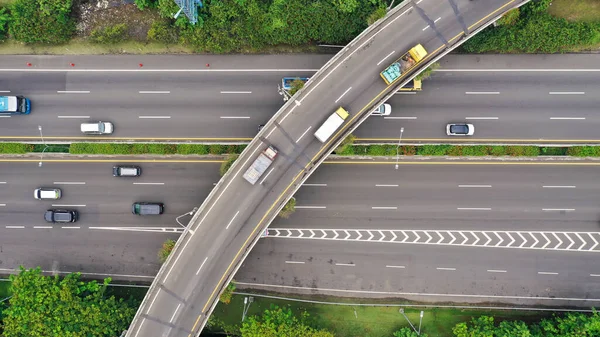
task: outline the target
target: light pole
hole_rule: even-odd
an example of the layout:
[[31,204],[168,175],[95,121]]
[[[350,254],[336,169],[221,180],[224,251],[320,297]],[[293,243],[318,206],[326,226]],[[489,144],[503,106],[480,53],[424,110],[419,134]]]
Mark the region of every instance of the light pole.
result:
[[417,332],[416,328],[414,326],[410,321],[406,315],[405,316],[404,309],[402,308],[400,308],[399,311],[404,317],[415,332]]
[[180,218],[188,215],[192,215],[197,209],[197,207],[194,207],[192,211],[188,212],[185,213],[177,217],[176,218],[176,222],[181,226],[185,228],[186,228],[179,220]]
[[417,335],[421,336],[420,335],[421,325],[424,314],[424,311],[421,311],[420,314],[420,318],[419,327]]
[[42,167],[43,163],[43,155],[45,152],[49,147],[45,142],[44,137],[43,139],[42,126],[40,125],[38,125],[38,131],[39,129],[41,139],[44,146],[44,148],[41,154],[41,156],[40,160],[38,164],[38,167]]
[[398,142],[397,148],[397,152],[395,168],[397,171],[399,167],[398,161],[399,163],[399,149],[403,133],[404,129],[402,126],[400,129],[400,136]]
[[250,296],[251,297],[244,297],[244,306],[242,316],[242,322],[244,321],[251,303],[253,302],[254,297]]

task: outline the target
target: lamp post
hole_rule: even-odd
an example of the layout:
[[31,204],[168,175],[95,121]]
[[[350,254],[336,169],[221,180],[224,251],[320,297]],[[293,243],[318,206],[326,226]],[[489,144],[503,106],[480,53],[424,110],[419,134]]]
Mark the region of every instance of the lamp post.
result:
[[177,217],[176,218],[176,222],[181,226],[185,228],[186,228],[179,220],[180,218],[188,215],[192,215],[197,209],[197,207],[194,207],[192,211],[188,212],[185,213]]
[[410,321],[408,317],[405,315],[404,310],[403,308],[400,308],[399,311],[404,317],[415,332],[417,332],[416,328],[414,326]]
[[251,303],[253,302],[254,298],[253,296],[248,296],[250,297],[244,297],[244,306],[242,316],[242,322],[244,321]]
[[421,325],[424,314],[424,311],[422,311],[421,310],[420,315],[419,327],[417,335],[419,335],[420,337]]
[[44,146],[44,148],[41,154],[40,160],[38,164],[39,167],[42,167],[43,163],[43,156],[45,152],[49,147],[45,142],[44,137],[43,139],[42,126],[40,125],[38,125],[38,131],[39,129],[41,139]]
[[398,161],[399,163],[399,149],[403,133],[404,129],[402,126],[400,129],[400,136],[398,142],[397,148],[397,152],[395,168],[397,171],[399,167]]

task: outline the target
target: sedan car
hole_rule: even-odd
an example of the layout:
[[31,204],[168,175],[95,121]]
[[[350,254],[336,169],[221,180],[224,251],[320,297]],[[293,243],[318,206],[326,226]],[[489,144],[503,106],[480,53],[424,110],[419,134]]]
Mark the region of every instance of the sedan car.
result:
[[76,222],[79,216],[78,212],[75,210],[50,209],[46,211],[44,215],[44,219],[48,222],[53,223],[67,223]]
[[371,115],[380,116],[387,116],[391,114],[391,105],[387,103],[385,103],[381,105],[372,112]]
[[459,124],[448,124],[446,128],[446,132],[448,136],[472,136],[474,133],[474,126],[471,124],[457,123]]

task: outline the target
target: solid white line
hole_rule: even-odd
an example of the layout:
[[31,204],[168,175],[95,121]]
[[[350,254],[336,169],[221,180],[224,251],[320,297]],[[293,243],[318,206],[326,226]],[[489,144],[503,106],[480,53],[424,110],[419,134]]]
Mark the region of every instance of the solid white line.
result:
[[86,205],[84,204],[75,205],[61,204],[52,204],[52,207],[86,207]]
[[87,183],[85,182],[53,182],[53,184],[57,184],[70,185],[84,185]]
[[395,268],[404,269],[405,267],[406,266],[392,265],[386,265],[386,268]]
[[575,211],[575,209],[541,209],[544,211]]
[[224,94],[250,94],[253,92],[249,91],[222,91],[219,93]]
[[394,206],[372,206],[374,207],[370,207],[374,210],[395,210],[398,208]]
[[13,116],[10,115],[0,115],[0,118],[9,118]]
[[556,272],[538,272],[538,274],[543,275],[558,275],[558,273]]
[[458,185],[459,188],[490,188],[493,186],[491,185]]
[[470,95],[497,95],[501,93],[499,92],[465,92],[465,94]]
[[7,182],[0,182],[0,184],[7,184]]
[[379,187],[397,187],[400,185],[394,184],[377,184],[374,186]]
[[491,210],[491,208],[457,208],[457,210],[483,210],[488,211],[486,210]]
[[21,229],[26,227],[23,226],[5,226],[5,228],[10,229]]
[[297,144],[306,134],[311,128],[313,126],[309,126],[303,134],[302,132],[302,134],[296,141]]
[[326,209],[326,206],[295,206],[295,209]]
[[198,269],[196,273],[196,275],[198,275],[200,271],[203,267],[205,263],[206,263],[208,258],[206,257]]
[[220,116],[221,119],[248,119],[251,117],[247,116]]
[[392,116],[384,116],[384,119],[393,119],[410,120],[415,120],[418,118],[416,117],[412,117]]
[[352,89],[352,87],[349,87],[336,101],[335,99],[335,103],[339,103],[337,102],[342,99],[342,97]]
[[0,207],[4,207],[7,205],[5,204],[0,204]]
[[353,267],[356,265],[354,264],[338,263],[336,263],[336,266],[349,266]]
[[9,93],[12,91],[8,90],[4,90],[0,91],[0,93]]
[[456,270],[456,268],[449,268],[439,267],[435,269],[439,270],[452,271],[454,271]]
[[51,226],[35,226],[32,228],[37,229],[48,229],[53,227]]
[[376,64],[378,66],[382,63],[388,58],[396,52],[395,50],[391,52]]
[[328,184],[323,184],[315,183],[313,184],[309,183],[305,183],[301,186],[307,186],[322,187],[326,187],[327,185]]
[[487,272],[496,273],[505,273],[508,271],[504,270],[487,270]]
[[237,211],[235,215],[232,218],[226,227],[226,229],[228,229],[232,223],[239,213],[241,211]]
[[269,171],[263,178],[259,183],[259,185],[263,185],[262,184],[273,171],[274,169],[274,167],[269,170]]
[[600,277],[600,274],[590,274],[591,277]]
[[79,229],[82,227],[78,226],[63,226],[60,228],[65,229]]
[[140,94],[170,94],[170,91],[139,91]]
[[550,120],[584,120],[587,118],[583,117],[550,117]]
[[57,91],[57,93],[63,93],[67,94],[67,93],[84,94],[88,94],[91,92],[89,91]]
[[550,185],[548,186],[543,186],[543,188],[576,188],[576,186],[568,185],[563,186],[553,185],[555,186]]
[[169,119],[172,117],[170,116],[138,116],[139,119]]
[[394,93],[396,94],[400,94],[411,95],[415,95],[418,93],[414,92],[398,91],[396,92]]
[[34,69],[13,69],[1,68],[0,72],[68,72],[99,72],[97,73],[107,72],[165,72],[169,73],[174,72],[229,72],[233,73],[238,72],[251,72],[255,73],[270,72],[282,72],[286,73],[307,72],[316,72],[321,69],[137,69],[76,69],[72,68],[66,69],[38,68]]
[[176,308],[176,309],[173,314],[169,322],[171,323],[175,317],[175,316],[181,305],[181,303],[179,303]]
[[496,117],[465,117],[466,120],[497,120],[500,118]]
[[165,183],[157,182],[156,183],[154,182],[144,183],[134,182],[133,185],[165,185]]
[[305,262],[301,261],[285,261],[286,264],[305,264]]
[[583,95],[586,93],[584,92],[549,92],[550,95]]
[[90,118],[90,116],[56,116],[59,118]]

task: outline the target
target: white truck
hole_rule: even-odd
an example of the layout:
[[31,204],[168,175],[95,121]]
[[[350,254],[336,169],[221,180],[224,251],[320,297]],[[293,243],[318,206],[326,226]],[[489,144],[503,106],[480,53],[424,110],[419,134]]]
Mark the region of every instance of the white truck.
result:
[[349,115],[349,114],[343,107],[339,107],[334,113],[327,118],[327,119],[319,128],[313,135],[320,141],[324,143],[328,140],[334,132],[341,126]]
[[261,152],[261,153],[243,175],[244,179],[253,185],[257,182],[259,178],[263,175],[273,162],[275,159],[278,153],[277,149],[271,145]]

